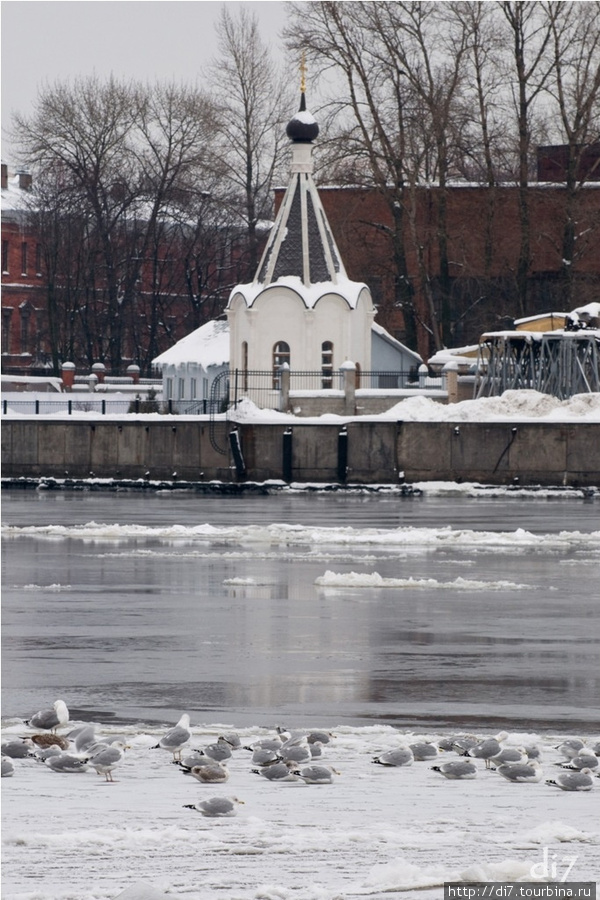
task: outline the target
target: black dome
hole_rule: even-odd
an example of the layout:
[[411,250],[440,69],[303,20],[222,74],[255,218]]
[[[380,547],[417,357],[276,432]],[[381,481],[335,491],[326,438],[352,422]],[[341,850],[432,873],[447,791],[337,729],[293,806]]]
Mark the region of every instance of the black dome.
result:
[[318,136],[319,130],[318,124],[310,112],[306,110],[305,94],[302,92],[299,112],[295,114],[289,122],[286,128],[286,133],[290,140],[296,143],[310,143]]

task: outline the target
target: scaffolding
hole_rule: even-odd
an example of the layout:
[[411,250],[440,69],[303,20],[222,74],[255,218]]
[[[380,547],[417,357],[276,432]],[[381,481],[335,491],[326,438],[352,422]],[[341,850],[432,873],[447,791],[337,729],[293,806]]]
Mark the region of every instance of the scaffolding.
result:
[[600,392],[600,330],[596,329],[575,331],[555,331],[546,333],[519,331],[485,333],[480,337],[478,365],[479,378],[476,396],[499,396],[507,390],[518,389],[532,389],[564,399],[579,393]]
[[542,338],[538,378],[536,386],[539,391],[556,396],[560,399],[566,399],[576,394],[585,393],[600,392],[600,330],[554,333],[544,334]]

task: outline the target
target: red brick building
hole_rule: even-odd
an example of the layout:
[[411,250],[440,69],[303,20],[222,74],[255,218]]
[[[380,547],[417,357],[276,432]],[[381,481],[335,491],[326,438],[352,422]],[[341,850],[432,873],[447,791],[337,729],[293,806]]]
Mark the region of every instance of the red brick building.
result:
[[42,268],[42,248],[36,236],[27,226],[26,201],[31,185],[31,176],[25,173],[18,173],[9,178],[7,166],[2,163],[2,366],[15,374],[24,374],[39,366],[39,355],[42,348],[43,321],[45,317],[46,288]]
[[87,266],[88,281],[78,280],[80,256],[62,257],[54,274],[53,285],[46,263],[46,253],[56,249],[45,247],[33,226],[31,176],[25,173],[9,174],[7,166],[2,163],[2,373],[15,375],[46,374],[56,368],[56,352],[52,353],[50,334],[50,294],[54,297],[56,332],[61,329],[60,346],[74,348],[57,352],[61,362],[68,360],[87,371],[94,362],[106,363],[110,374],[121,374],[131,362],[140,365],[144,374],[150,374],[151,360],[202,323],[218,316],[226,305],[232,285],[240,281],[246,262],[246,238],[243,228],[205,230],[197,239],[165,226],[148,256],[141,259],[126,254],[130,270],[138,269],[134,300],[122,309],[123,331],[121,371],[111,372],[107,349],[107,338],[111,325],[108,317],[105,286],[102,279],[103,261],[99,256]]
[[[520,242],[518,187],[507,185],[491,188],[479,185],[452,185],[446,189],[447,230],[449,273],[449,301],[452,330],[447,345],[462,345],[476,342],[483,331],[512,327],[512,319],[553,310],[565,311],[600,299],[600,183],[584,185],[571,198],[563,184],[533,184],[528,191],[531,241],[527,308],[523,308],[518,297],[516,279]],[[394,279],[391,245],[392,216],[383,196],[369,188],[321,188],[322,201],[350,277],[368,282],[379,310],[378,319],[397,339],[407,341],[403,315],[394,307]],[[407,200],[407,208],[414,210],[414,230],[405,217],[404,242],[408,274],[414,291],[413,301],[420,321],[418,350],[425,359],[432,352],[427,326],[427,301],[418,262],[417,245],[422,249],[422,256],[434,295],[439,299],[440,259],[438,237],[437,187],[418,187]],[[563,263],[563,233],[569,210],[576,224],[575,252],[570,265]]]

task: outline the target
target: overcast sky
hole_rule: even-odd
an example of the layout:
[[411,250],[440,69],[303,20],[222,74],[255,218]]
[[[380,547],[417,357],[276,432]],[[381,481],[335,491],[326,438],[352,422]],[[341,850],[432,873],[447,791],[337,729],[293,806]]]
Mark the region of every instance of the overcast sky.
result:
[[214,25],[224,4],[233,11],[243,5],[257,14],[262,38],[270,42],[274,50],[280,46],[279,33],[286,21],[285,3],[278,0],[249,0],[242,2],[211,0],[66,0],[1,0],[2,81],[2,160],[11,163],[12,155],[6,132],[13,112],[30,113],[39,88],[46,82],[94,74],[148,80],[162,79],[197,83],[203,66],[216,54]]

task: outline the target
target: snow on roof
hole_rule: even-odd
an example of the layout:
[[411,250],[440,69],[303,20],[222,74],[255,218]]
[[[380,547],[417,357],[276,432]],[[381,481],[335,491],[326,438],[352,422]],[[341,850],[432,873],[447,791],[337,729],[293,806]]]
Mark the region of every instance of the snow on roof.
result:
[[228,364],[230,355],[229,342],[229,323],[224,319],[209,321],[177,342],[174,346],[165,351],[153,360],[153,365],[159,367],[167,365],[178,365],[196,361],[206,369],[211,366],[219,366]]
[[369,289],[364,282],[356,282],[338,275],[335,282],[331,281],[318,282],[310,285],[303,284],[302,279],[297,276],[289,275],[281,276],[267,286],[263,283],[257,282],[236,285],[232,291],[229,300],[229,306],[236,294],[240,294],[244,299],[248,307],[252,306],[258,296],[264,292],[281,287],[287,287],[299,294],[305,303],[307,308],[314,308],[319,299],[328,294],[334,294],[340,296],[347,301],[351,308],[355,309],[361,292]]
[[514,320],[514,326],[531,322],[541,321],[547,319],[559,318],[564,320],[568,314],[565,312],[547,312],[545,313],[537,314],[533,316],[526,317]]
[[372,332],[374,332],[396,348],[411,356],[420,363],[423,361],[419,354],[412,350],[392,336],[384,327],[374,321],[371,327]]
[[9,175],[6,188],[2,188],[1,195],[1,207],[3,213],[20,212],[30,208],[31,198],[31,193],[20,186],[20,179],[18,174],[10,177]]
[[575,309],[568,315],[582,317],[588,316],[593,318],[600,317],[600,302],[592,302],[584,306]]

